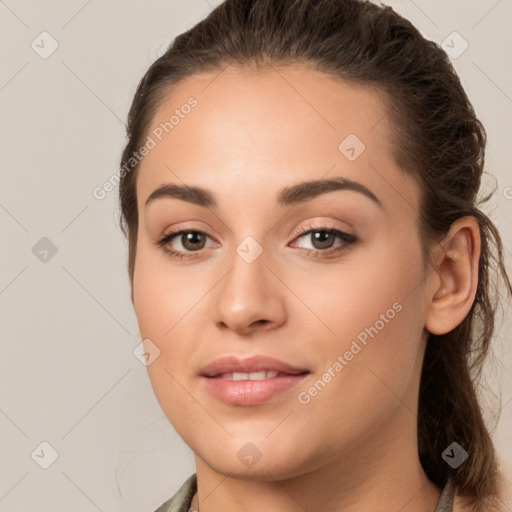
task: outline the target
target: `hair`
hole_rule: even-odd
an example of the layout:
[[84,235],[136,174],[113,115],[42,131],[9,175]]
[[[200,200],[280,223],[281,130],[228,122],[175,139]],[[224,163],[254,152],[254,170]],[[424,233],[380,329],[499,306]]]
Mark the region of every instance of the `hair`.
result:
[[[474,512],[499,509],[501,484],[498,459],[478,401],[481,370],[493,337],[500,273],[508,295],[512,294],[512,287],[505,268],[502,241],[495,225],[479,208],[493,193],[478,201],[485,154],[486,133],[473,108],[447,55],[437,43],[425,39],[413,25],[388,6],[360,0],[226,0],[209,13],[206,18],[175,38],[165,53],[151,65],[139,83],[128,116],[126,145],[121,157],[121,167],[125,168],[131,157],[143,144],[157,109],[168,92],[181,81],[198,73],[224,70],[229,64],[240,70],[292,65],[302,65],[359,87],[368,87],[378,92],[384,100],[393,136],[391,152],[397,164],[420,184],[419,228],[424,252],[443,239],[453,222],[463,216],[474,216],[479,224],[481,244],[476,295],[468,315],[455,329],[443,335],[429,334],[421,374],[417,426],[419,459],[430,480],[441,488],[451,478]],[[120,180],[120,226],[128,241],[128,271],[133,293],[138,221],[136,182],[138,164]],[[455,470],[442,459],[441,454],[454,440],[468,452],[468,458]]]

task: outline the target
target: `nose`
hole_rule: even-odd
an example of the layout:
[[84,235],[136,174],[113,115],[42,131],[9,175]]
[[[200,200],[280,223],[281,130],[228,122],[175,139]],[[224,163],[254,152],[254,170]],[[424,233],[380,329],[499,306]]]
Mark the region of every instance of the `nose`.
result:
[[286,321],[286,288],[277,276],[275,270],[269,268],[265,250],[254,261],[249,262],[235,252],[232,262],[232,267],[218,285],[215,296],[215,320],[218,327],[222,329],[228,329],[240,334],[249,334],[258,331],[275,329]]

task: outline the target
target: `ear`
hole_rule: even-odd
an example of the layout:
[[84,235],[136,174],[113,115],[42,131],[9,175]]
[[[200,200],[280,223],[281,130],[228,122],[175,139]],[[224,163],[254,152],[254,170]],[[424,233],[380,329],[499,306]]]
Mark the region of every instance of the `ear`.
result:
[[481,246],[480,231],[476,218],[472,216],[466,216],[456,220],[443,240],[433,248],[431,260],[433,268],[427,279],[427,308],[425,328],[432,334],[441,335],[449,332],[462,322],[468,313],[474,301],[478,282],[478,267]]

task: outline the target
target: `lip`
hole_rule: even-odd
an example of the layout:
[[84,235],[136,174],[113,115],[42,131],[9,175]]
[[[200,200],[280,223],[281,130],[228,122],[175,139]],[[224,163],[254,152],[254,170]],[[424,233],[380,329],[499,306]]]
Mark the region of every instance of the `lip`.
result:
[[[262,404],[279,394],[297,387],[310,372],[308,369],[292,365],[271,357],[257,355],[242,359],[230,355],[218,358],[201,369],[200,375],[207,391],[221,401],[230,405],[243,406],[252,406]],[[236,372],[243,373],[259,372],[261,371],[275,371],[280,372],[277,376],[260,380],[242,380],[236,381],[223,378],[223,374]]]
[[245,373],[263,371],[276,371],[293,375],[299,374],[310,370],[292,365],[274,358],[268,356],[258,355],[254,355],[247,358],[241,359],[233,355],[227,355],[219,358],[213,361],[201,369],[200,374],[206,377],[215,377],[224,373],[242,372]]

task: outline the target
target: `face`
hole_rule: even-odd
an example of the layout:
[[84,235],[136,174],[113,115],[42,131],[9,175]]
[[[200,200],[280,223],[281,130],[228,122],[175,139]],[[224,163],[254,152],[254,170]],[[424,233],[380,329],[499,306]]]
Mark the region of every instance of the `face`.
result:
[[[276,70],[250,71],[234,70],[192,76],[169,92],[159,109],[148,133],[154,143],[140,165],[137,183],[139,225],[133,286],[135,310],[142,338],[155,358],[147,368],[156,397],[172,425],[201,461],[224,474],[287,478],[336,461],[340,457],[376,457],[393,435],[416,436],[416,401],[425,338],[424,267],[417,225],[419,186],[392,161],[391,130],[382,98],[375,91],[352,86],[315,71],[289,66]],[[237,358],[216,366],[215,361],[226,356]],[[203,192],[179,191],[185,185]],[[155,193],[162,185],[175,185]]]

